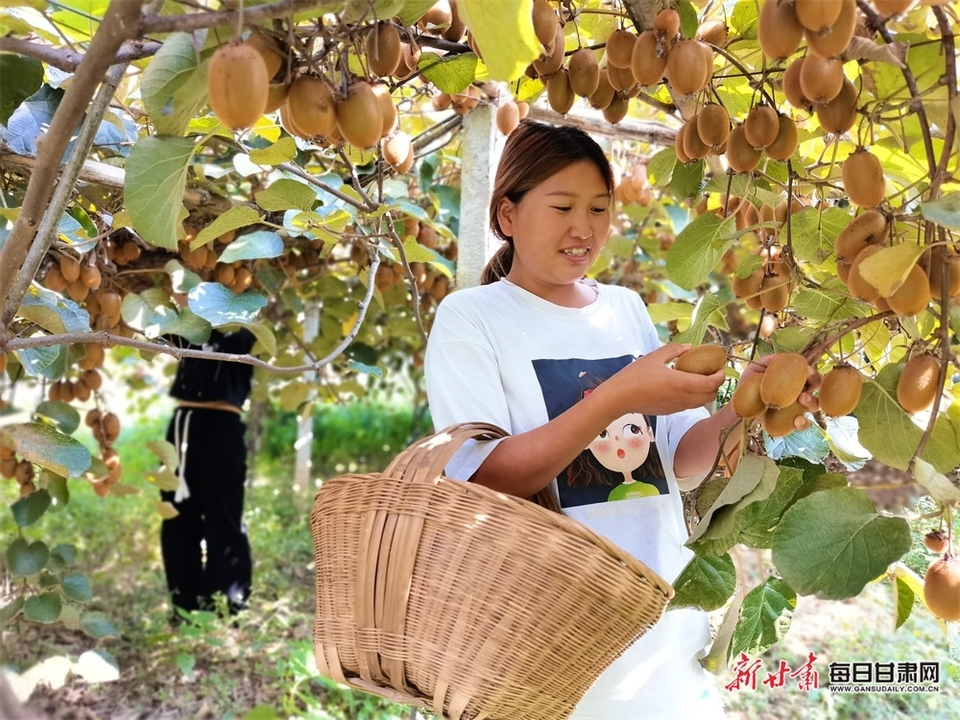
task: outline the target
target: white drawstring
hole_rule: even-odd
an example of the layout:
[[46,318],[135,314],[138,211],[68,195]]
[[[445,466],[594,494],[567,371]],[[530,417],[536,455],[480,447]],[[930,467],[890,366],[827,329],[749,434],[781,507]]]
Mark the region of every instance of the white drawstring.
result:
[[178,503],[190,497],[189,489],[185,478],[187,455],[187,451],[189,440],[189,426],[192,413],[192,410],[187,410],[185,415],[182,441],[180,435],[179,417],[174,424],[174,439],[178,454],[178,462],[177,475],[179,482],[178,488],[175,493],[174,501]]

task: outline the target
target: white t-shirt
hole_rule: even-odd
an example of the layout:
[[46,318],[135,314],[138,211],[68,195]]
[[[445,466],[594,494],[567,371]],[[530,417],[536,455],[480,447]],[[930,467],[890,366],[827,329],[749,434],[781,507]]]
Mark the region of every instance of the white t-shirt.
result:
[[[536,429],[562,413],[622,367],[662,345],[641,298],[630,289],[596,284],[597,300],[583,309],[557,306],[505,280],[488,285],[458,291],[445,298],[438,309],[427,348],[425,366],[429,405],[437,431],[458,422],[481,421],[497,425],[514,435]],[[554,481],[563,512],[629,552],[672,583],[692,555],[683,545],[687,537],[682,515],[682,503],[673,470],[673,454],[684,433],[708,412],[699,409],[666,416],[627,415],[615,422]],[[717,718],[723,715],[714,681],[698,662],[710,640],[706,614],[691,610],[673,610],[611,665],[584,696],[571,718],[579,720],[615,720]],[[497,441],[467,444],[446,467],[447,475],[466,481],[495,447]]]

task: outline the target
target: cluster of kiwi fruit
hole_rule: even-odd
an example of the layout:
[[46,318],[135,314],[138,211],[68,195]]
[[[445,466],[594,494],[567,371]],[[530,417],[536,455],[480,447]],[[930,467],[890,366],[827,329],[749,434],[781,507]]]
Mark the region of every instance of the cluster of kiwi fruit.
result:
[[652,187],[648,179],[647,166],[644,162],[633,162],[632,167],[629,168],[629,172],[621,170],[618,166],[613,165],[614,171],[615,189],[614,194],[615,200],[623,206],[629,205],[633,203],[643,207],[649,205],[652,199]]
[[0,476],[14,480],[18,483],[20,496],[25,497],[37,491],[37,487],[34,481],[36,471],[34,465],[26,459],[18,458],[13,447],[0,443]]
[[808,380],[808,363],[800,353],[782,353],[773,357],[763,372],[751,374],[741,379],[731,398],[731,405],[737,416],[748,421],[759,420],[767,433],[772,437],[782,437],[809,424],[804,415],[806,411],[798,399]]

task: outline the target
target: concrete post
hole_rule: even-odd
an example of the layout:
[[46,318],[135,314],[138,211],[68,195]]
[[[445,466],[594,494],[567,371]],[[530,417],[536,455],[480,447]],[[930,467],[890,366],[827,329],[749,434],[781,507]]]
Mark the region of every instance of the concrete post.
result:
[[[295,443],[295,485],[298,490],[306,493],[310,491],[312,463],[313,417],[312,409],[301,414],[298,421],[297,439]],[[319,330],[320,307],[318,303],[309,306],[304,310],[303,339],[304,343],[308,345],[317,337]],[[305,372],[303,381],[312,386],[316,379],[316,371]],[[313,398],[315,394],[311,388],[309,397]]]
[[505,139],[497,130],[495,119],[496,109],[492,105],[480,104],[464,117],[461,150],[461,196],[456,284],[458,289],[478,285],[484,266],[500,245],[500,241],[489,231],[489,215],[490,199],[497,164]]

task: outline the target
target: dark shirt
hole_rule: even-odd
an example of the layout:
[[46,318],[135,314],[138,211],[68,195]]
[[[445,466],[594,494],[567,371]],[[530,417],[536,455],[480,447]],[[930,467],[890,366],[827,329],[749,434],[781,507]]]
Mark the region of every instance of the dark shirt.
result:
[[[184,358],[180,361],[170,393],[172,397],[182,400],[196,402],[225,401],[239,408],[243,406],[250,392],[253,369],[250,364],[194,358]],[[257,339],[250,331],[243,329],[226,334],[214,329],[208,341],[202,346],[203,350],[236,354],[248,354]],[[188,343],[180,347],[202,349],[195,345]]]

